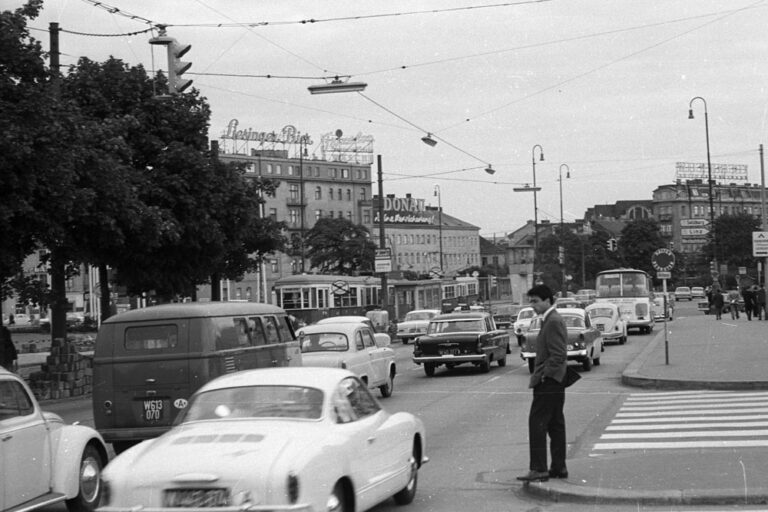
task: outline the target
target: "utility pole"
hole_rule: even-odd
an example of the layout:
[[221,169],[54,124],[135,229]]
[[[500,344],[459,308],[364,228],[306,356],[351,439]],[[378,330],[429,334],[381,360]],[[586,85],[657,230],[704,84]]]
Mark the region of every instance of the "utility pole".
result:
[[[383,172],[381,155],[377,155],[378,179],[378,192],[379,202],[378,206],[379,224],[379,247],[383,250],[386,246],[386,240],[384,216]],[[388,288],[387,273],[382,271],[380,278],[381,289],[380,294],[380,300],[382,304],[382,309],[388,310],[389,303],[388,296]]]

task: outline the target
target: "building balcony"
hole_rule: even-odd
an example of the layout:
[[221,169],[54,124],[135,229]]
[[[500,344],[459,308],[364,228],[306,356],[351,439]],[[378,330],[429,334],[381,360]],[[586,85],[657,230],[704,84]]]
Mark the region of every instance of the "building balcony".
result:
[[291,206],[300,207],[305,206],[305,204],[302,204],[302,202],[300,198],[290,198],[290,197],[286,199],[286,204],[287,206]]
[[657,217],[658,221],[663,222],[667,222],[672,221],[673,217],[674,216],[670,213],[663,213],[665,214],[661,214],[657,215]]

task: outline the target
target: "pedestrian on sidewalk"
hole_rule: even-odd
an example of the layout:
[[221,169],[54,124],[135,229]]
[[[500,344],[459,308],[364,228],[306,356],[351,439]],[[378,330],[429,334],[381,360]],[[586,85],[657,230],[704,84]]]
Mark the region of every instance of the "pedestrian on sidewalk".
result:
[[728,293],[729,307],[732,320],[739,319],[739,312],[738,308],[739,294],[738,290],[730,290]]
[[766,292],[764,284],[761,284],[759,288],[756,293],[756,300],[760,313],[760,320],[768,320],[768,309],[766,309]]
[[765,294],[763,290],[761,295],[761,289],[756,284],[752,286],[753,304],[753,315],[756,320],[763,320],[763,312],[765,304]]
[[724,308],[724,297],[719,288],[713,288],[711,295],[712,297],[711,301],[713,312],[716,316],[716,320],[721,320],[722,312]]
[[[550,288],[543,284],[534,286],[527,293],[530,305],[538,315],[542,315],[542,323],[535,343],[536,353],[534,370],[530,378],[529,387],[533,389],[533,399],[528,419],[529,435],[529,472],[516,478],[523,482],[546,481],[550,478],[567,478],[568,474],[566,464],[566,428],[564,415],[565,387],[563,383],[566,374],[567,354],[567,329],[562,318],[554,306],[555,299]],[[550,440],[551,466],[547,466],[547,435]]]
[[17,371],[17,351],[11,337],[10,329],[4,325],[0,327],[0,366],[12,372]]
[[751,286],[747,286],[742,289],[742,294],[744,301],[745,312],[748,320],[751,321],[754,308],[754,294],[752,290]]

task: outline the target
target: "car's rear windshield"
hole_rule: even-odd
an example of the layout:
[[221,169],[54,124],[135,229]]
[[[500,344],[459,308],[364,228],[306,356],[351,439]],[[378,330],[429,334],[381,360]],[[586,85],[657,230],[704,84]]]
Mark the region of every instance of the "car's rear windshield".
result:
[[435,314],[430,312],[408,312],[405,317],[405,321],[416,321],[429,320],[435,316]]
[[590,318],[603,317],[611,318],[613,315],[613,310],[610,308],[595,308],[588,311]]
[[428,334],[456,333],[461,332],[484,332],[483,323],[482,319],[454,319],[456,320],[435,321],[431,322],[428,329]]
[[536,315],[534,310],[522,310],[518,315],[518,320],[522,320],[526,319],[531,318]]
[[200,393],[190,403],[181,422],[243,418],[292,418],[319,419],[322,413],[323,393],[320,389],[300,386],[275,386],[248,386],[218,389]]
[[334,332],[324,332],[318,333],[304,334],[300,336],[301,351],[304,353],[314,352],[335,351],[333,352],[343,351],[347,351],[349,347],[349,342],[346,334]]

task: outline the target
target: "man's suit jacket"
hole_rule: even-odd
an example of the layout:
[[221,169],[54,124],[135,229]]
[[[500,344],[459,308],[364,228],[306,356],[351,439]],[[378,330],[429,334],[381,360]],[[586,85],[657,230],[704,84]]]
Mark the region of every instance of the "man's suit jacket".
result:
[[533,388],[541,382],[543,378],[550,378],[562,383],[565,376],[567,361],[567,329],[562,318],[556,309],[551,311],[542,325],[536,340],[536,354],[534,371],[530,378],[529,387]]

